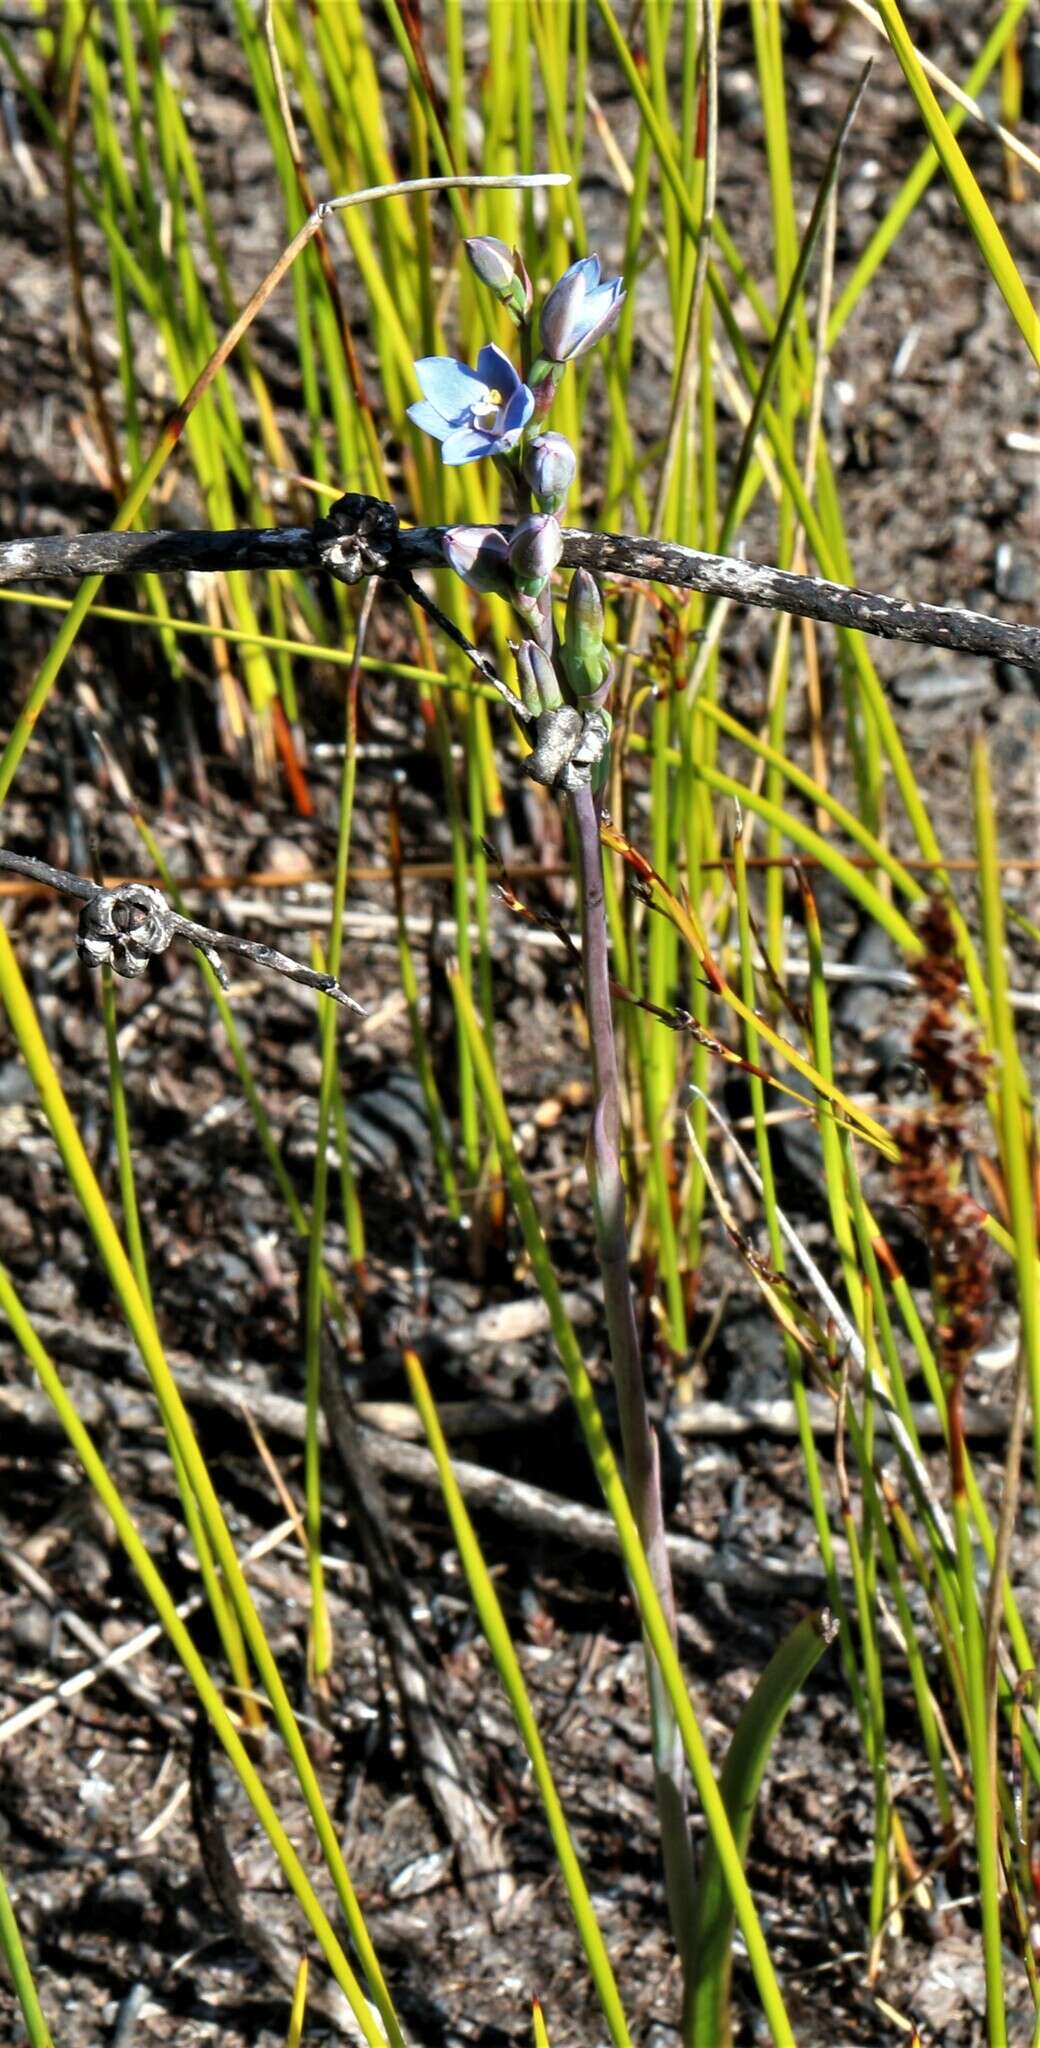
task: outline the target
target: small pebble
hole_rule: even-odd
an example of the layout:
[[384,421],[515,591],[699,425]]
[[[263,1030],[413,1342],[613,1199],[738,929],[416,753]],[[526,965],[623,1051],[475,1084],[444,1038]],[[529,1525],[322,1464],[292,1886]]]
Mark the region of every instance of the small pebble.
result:
[[15,1612],[11,1625],[11,1636],[16,1647],[25,1657],[32,1659],[45,1659],[49,1653],[53,1631],[53,1618],[45,1603],[33,1598]]
[[270,835],[259,843],[253,856],[253,862],[258,872],[276,874],[287,877],[301,876],[312,871],[312,861],[305,849],[283,835]]

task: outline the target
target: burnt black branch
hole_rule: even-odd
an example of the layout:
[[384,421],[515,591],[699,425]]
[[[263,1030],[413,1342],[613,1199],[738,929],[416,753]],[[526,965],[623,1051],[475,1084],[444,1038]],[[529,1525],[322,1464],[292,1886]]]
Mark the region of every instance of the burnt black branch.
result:
[[[104,533],[0,542],[0,583],[78,578],[92,575],[286,569],[323,571],[348,581],[380,573],[416,597],[414,572],[444,565],[441,527],[398,528],[393,509],[379,500],[356,496],[339,501],[314,527],[213,532]],[[915,602],[647,538],[564,529],[562,566],[658,583],[807,618],[883,638],[920,643],[1010,662],[1040,672],[1040,629],[957,608]]]

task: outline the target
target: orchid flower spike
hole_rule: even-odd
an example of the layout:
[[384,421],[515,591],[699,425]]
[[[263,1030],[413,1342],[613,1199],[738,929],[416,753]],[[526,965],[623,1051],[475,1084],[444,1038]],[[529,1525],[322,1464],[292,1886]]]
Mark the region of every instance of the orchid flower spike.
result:
[[502,351],[490,343],[480,350],[475,371],[447,356],[418,359],[414,367],[424,398],[408,407],[409,419],[440,442],[444,465],[456,466],[490,455],[506,453],[516,445],[535,408],[533,395]]

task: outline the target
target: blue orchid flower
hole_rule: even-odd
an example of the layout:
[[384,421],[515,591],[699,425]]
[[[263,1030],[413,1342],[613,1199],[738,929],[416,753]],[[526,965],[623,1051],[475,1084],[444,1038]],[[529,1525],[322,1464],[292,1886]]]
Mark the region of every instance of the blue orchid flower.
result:
[[593,256],[574,262],[551,290],[543,306],[540,319],[540,340],[542,350],[551,363],[561,364],[575,360],[589,350],[612,328],[619,316],[626,295],[620,277],[600,282],[600,258]]
[[415,370],[424,397],[408,407],[408,417],[422,430],[441,442],[442,461],[451,467],[508,451],[517,443],[534,410],[534,397],[504,353],[491,343],[480,350],[475,371],[449,357],[428,357],[415,362]]

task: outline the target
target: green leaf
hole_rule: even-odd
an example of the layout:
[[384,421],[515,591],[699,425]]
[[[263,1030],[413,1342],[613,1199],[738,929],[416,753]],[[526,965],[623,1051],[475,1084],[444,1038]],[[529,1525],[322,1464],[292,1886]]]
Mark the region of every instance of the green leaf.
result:
[[[785,1638],[757,1683],[734,1731],[720,1779],[720,1789],[742,1866],[746,1863],[748,1843],[762,1778],[783,1719],[794,1698],[837,1631],[833,1618],[827,1609],[806,1616]],[[704,1856],[695,1908],[696,1972],[689,1985],[682,2035],[687,2048],[727,2048],[730,2040],[730,1990],[735,1919],[733,1909],[714,1843],[709,1840]]]

